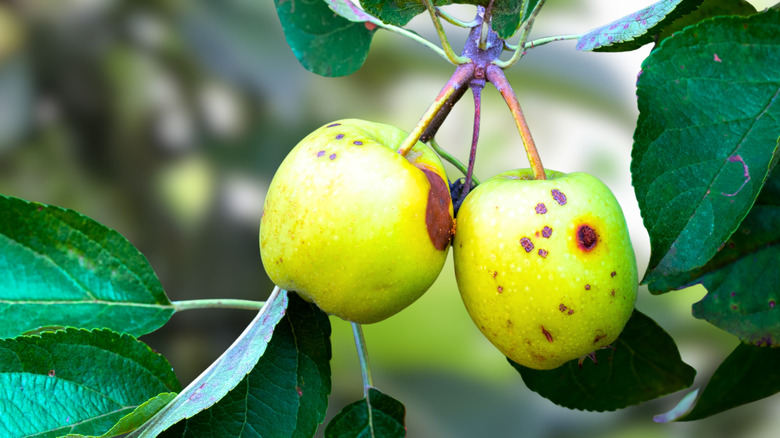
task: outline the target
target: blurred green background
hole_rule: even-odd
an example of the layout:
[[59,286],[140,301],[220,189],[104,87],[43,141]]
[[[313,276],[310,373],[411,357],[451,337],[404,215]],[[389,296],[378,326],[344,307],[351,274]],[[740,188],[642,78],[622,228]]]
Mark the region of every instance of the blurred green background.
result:
[[[411,129],[454,69],[422,46],[387,32],[377,32],[364,68],[345,78],[322,78],[303,70],[290,51],[270,0],[21,0],[0,2],[0,193],[75,209],[121,232],[147,256],[171,299],[227,298],[264,299],[272,289],[259,258],[257,231],[262,202],[274,171],[289,150],[308,132],[336,118],[359,117]],[[691,424],[654,425],[652,416],[672,408],[685,392],[613,413],[587,413],[560,408],[526,389],[518,375],[475,328],[460,302],[450,261],[432,290],[400,315],[365,328],[376,386],[406,404],[409,437],[688,437],[778,437],[780,406],[776,397]],[[629,180],[630,149],[636,115],[635,80],[649,47],[625,54],[577,53],[572,41],[535,48],[507,73],[519,96],[545,165],[553,170],[592,172],[613,189],[625,211],[642,273],[649,257],[649,244]],[[232,342],[254,315],[241,310],[201,310],[176,314],[168,325],[143,339],[169,358],[184,385],[194,378]],[[637,307],[655,319],[677,339],[684,360],[699,370],[695,387],[701,386],[738,341],[690,315],[690,306],[706,293],[698,287],[654,297],[641,288]],[[494,88],[484,92],[483,119],[476,173],[480,178],[527,164],[512,118]],[[551,0],[537,21],[535,37],[583,32],[645,6],[651,1]],[[329,416],[362,396],[359,369],[348,323],[333,318],[333,391]],[[465,162],[471,137],[472,101],[467,95],[451,114],[437,137],[441,145]],[[431,40],[437,39],[426,15],[413,20],[410,27]],[[473,17],[474,7],[456,6],[447,9],[465,21]],[[447,25],[452,44],[459,50],[466,33]],[[760,9],[770,1],[752,1]]]

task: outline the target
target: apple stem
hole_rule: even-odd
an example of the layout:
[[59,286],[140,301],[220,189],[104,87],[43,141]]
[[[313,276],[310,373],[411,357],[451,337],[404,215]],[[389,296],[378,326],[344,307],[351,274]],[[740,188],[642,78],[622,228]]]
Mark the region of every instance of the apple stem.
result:
[[495,65],[490,65],[487,69],[487,78],[499,91],[509,108],[515,121],[526,152],[531,169],[536,180],[546,180],[546,174],[536,147],[521,108],[514,91],[505,76],[501,68]]
[[357,350],[362,375],[364,395],[367,399],[369,395],[369,388],[373,387],[373,382],[371,374],[366,344],[362,329],[362,324],[351,322],[353,334]]
[[438,128],[459,98],[466,92],[464,87],[472,78],[474,74],[474,65],[470,63],[458,66],[453,74],[444,86],[434,101],[429,107],[417,124],[397,149],[398,153],[405,157],[408,153],[421,137],[425,133],[428,138],[433,137]]
[[471,60],[468,57],[460,56],[455,53],[450,44],[436,10],[431,0],[422,0],[422,2],[428,11],[440,40],[441,40],[442,48],[448,60],[454,65],[459,65],[467,63]]
[[[430,138],[428,143],[431,148],[440,156],[455,167],[465,176],[468,171],[467,167],[455,157],[442,148],[434,138]],[[477,185],[480,183],[476,176],[472,175],[472,179]]]
[[265,302],[263,301],[257,301],[237,299],[201,299],[197,300],[172,301],[172,306],[175,312],[177,312],[185,310],[215,308],[225,308],[251,310],[259,310],[264,306]]
[[474,103],[474,115],[472,141],[469,159],[468,169],[465,178],[461,199],[465,199],[470,190],[473,174],[480,130],[481,114],[481,92],[485,84],[484,76],[471,80],[470,87],[473,93]]

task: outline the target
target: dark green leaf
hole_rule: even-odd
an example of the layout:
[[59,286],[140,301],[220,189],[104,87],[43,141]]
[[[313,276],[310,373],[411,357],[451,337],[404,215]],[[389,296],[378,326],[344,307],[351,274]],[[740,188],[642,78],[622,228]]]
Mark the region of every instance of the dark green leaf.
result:
[[279,18],[287,41],[297,59],[308,70],[320,75],[333,77],[349,75],[361,67],[366,58],[376,25],[370,22],[353,22],[333,12],[323,0],[308,0],[296,1],[274,0]]
[[704,0],[700,6],[694,11],[675,20],[663,28],[656,41],[661,41],[676,32],[680,31],[689,25],[693,25],[705,19],[718,16],[731,15],[739,15],[744,16],[753,14],[757,12],[755,8],[748,2],[744,0]]
[[631,167],[633,183],[644,221],[650,235],[652,250],[650,263],[643,282],[650,283],[699,268],[708,262],[739,225],[753,204],[776,159],[777,139],[780,133],[780,69],[775,68],[780,54],[780,13],[771,11],[747,17],[718,17],[687,29],[666,40],[645,60],[638,84],[638,102],[640,113],[635,133]]
[[[694,317],[707,320],[714,325],[739,337],[742,341],[757,345],[777,345],[780,341],[780,206],[762,206],[756,205],[737,231],[727,243],[730,248],[721,252],[725,255],[740,254],[737,259],[704,275],[700,281],[709,292],[701,301],[693,305]],[[717,263],[721,257],[712,260]]]
[[165,437],[227,436],[234,437],[312,437],[325,417],[331,387],[330,376],[330,323],[328,317],[313,304],[307,302],[290,292],[287,313],[275,328],[272,338],[265,353],[254,368],[239,384],[214,406],[166,432]]
[[180,385],[167,360],[131,336],[107,330],[90,331],[72,328],[61,331],[44,333],[39,336],[24,336],[0,341],[0,395],[0,403],[3,407],[2,418],[15,421],[0,421],[0,436],[59,436],[67,434],[100,435],[107,431],[122,418],[150,399],[162,393],[180,390]]
[[167,405],[145,424],[127,437],[155,437],[172,425],[184,419],[189,418],[212,406],[220,400],[241,381],[255,366],[262,355],[266,352],[268,344],[274,332],[274,328],[284,315],[288,302],[288,297],[286,292],[277,288],[271,295],[263,308],[236,341],[207,369],[183,390],[179,394],[172,402]]
[[580,368],[576,359],[552,370],[534,370],[509,361],[520,373],[528,388],[557,404],[572,409],[595,411],[611,411],[652,399],[691,386],[696,371],[682,361],[674,340],[650,318],[636,310],[614,345],[614,349],[603,349],[596,352],[597,364],[586,360]]
[[583,35],[577,42],[576,49],[582,51],[628,51],[636,49],[655,40],[657,34],[679,17],[694,10],[704,0],[662,0],[654,4],[619,19],[611,23],[593,30]]
[[533,9],[539,0],[533,0],[528,3],[526,11],[522,11],[522,0],[495,0],[493,7],[492,28],[498,33],[501,38],[509,38],[516,33],[521,23]]
[[682,417],[681,421],[688,421],[701,419],[775,394],[780,391],[780,348],[758,347],[744,344],[740,344],[724,361],[715,372],[702,392],[693,409],[686,415]]
[[139,336],[155,330],[167,322],[173,312],[173,308],[153,270],[144,256],[118,233],[74,211],[0,195],[0,337],[12,337],[42,326],[68,326],[84,328],[106,328]]
[[325,431],[325,438],[332,438],[385,437],[389,438],[404,437],[407,431],[404,424],[405,410],[403,404],[374,388],[369,388],[368,398],[362,399],[347,406],[330,421]]
[[169,393],[163,393],[143,403],[129,414],[123,417],[109,430],[101,435],[94,435],[68,434],[64,438],[107,438],[129,433],[141,426],[145,422],[156,414],[161,409],[176,397],[176,393],[167,392]]

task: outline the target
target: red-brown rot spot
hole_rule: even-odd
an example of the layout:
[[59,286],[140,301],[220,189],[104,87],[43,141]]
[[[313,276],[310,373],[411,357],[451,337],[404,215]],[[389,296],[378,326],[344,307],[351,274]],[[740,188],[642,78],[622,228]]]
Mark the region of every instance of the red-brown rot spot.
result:
[[545,226],[542,231],[542,236],[545,238],[549,238],[551,235],[553,230],[548,226]]
[[497,292],[500,293],[502,293],[504,289],[503,288],[503,287],[499,285],[497,288]]
[[548,251],[544,249],[539,249],[538,251],[538,255],[542,257],[542,258],[546,258],[547,254],[548,256]]
[[562,303],[559,305],[559,309],[560,311],[565,313],[568,309],[566,305]]
[[534,249],[534,245],[528,237],[524,237],[520,239],[520,243],[523,248],[524,248],[526,252],[530,252]]
[[610,277],[615,277],[617,275],[616,271],[612,271],[610,275],[612,276]]
[[343,138],[344,136],[345,135],[341,133],[339,134],[338,134],[335,138],[339,140]]
[[333,160],[338,156],[334,153],[330,155],[329,154],[329,159],[332,160]]
[[600,330],[597,330],[596,334],[593,341],[593,344],[596,344],[603,339],[607,337],[606,333]]
[[494,279],[498,276],[498,272],[496,271],[494,271],[492,275],[493,280]]
[[612,296],[614,297],[616,293],[615,289],[612,289],[611,292],[611,296]]
[[448,186],[439,175],[432,171],[421,167],[421,169],[428,179],[430,186],[428,194],[425,220],[430,240],[437,250],[444,251],[448,246],[451,239],[453,227],[453,219],[450,213],[451,200]]
[[355,145],[359,145],[357,146],[363,145],[363,142],[358,140],[357,140],[352,143]]
[[589,290],[591,289],[591,285],[589,284],[587,284],[584,286],[585,290]]
[[566,195],[557,189],[552,189],[551,192],[553,199],[560,205],[565,205],[567,201]]
[[578,228],[576,233],[578,246],[584,251],[588,252],[592,250],[597,245],[598,241],[598,236],[595,230],[588,225],[580,225]]
[[49,371],[48,374],[49,377],[55,377],[55,374],[56,376],[55,369],[54,371],[53,369]]
[[568,315],[572,315],[574,312],[574,310],[573,309],[569,309],[567,313]]
[[367,22],[364,22],[364,25],[367,30],[372,31],[377,27],[377,25],[369,21],[365,21]]
[[340,123],[333,123],[331,124],[326,126],[327,128],[336,127],[334,126],[339,126],[342,124]]
[[776,304],[775,300],[770,300],[769,302],[769,306],[770,308],[774,308]]
[[544,326],[540,326],[542,332],[548,341],[548,342],[552,343],[553,342],[553,338],[551,333],[544,328]]
[[325,151],[323,150],[321,150],[317,152],[317,157],[321,157],[325,155]]
[[718,56],[716,52],[714,55],[714,61],[717,62],[722,62],[722,61]]
[[548,211],[547,210],[546,206],[542,203],[538,203],[535,208],[536,213],[539,214],[544,214]]

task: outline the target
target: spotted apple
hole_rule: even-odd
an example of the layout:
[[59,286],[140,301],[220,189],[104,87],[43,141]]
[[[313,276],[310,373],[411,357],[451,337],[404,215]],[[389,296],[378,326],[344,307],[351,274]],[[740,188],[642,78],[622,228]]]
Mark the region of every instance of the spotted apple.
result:
[[271,280],[282,288],[294,291],[326,312],[356,323],[373,323],[383,320],[410,305],[428,289],[440,273],[447,255],[453,228],[453,210],[444,168],[437,155],[427,146],[418,142],[404,157],[395,151],[408,133],[389,125],[354,119],[346,119],[327,124],[309,134],[285,158],[274,176],[265,199],[259,235],[262,263]]
[[456,279],[465,307],[478,328],[504,355],[524,366],[537,369],[551,369],[611,344],[618,336],[631,315],[635,304],[638,283],[636,261],[623,213],[617,200],[607,186],[587,173],[564,173],[548,170],[545,180],[535,180],[529,168],[502,173],[482,183],[469,193],[458,212],[458,229],[453,242]]

